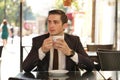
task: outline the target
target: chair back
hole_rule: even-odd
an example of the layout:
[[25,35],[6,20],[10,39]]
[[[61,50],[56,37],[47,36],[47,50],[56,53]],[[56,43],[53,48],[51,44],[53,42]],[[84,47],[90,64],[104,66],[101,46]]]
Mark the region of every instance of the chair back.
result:
[[0,46],[0,56],[1,58],[3,46]]
[[100,62],[101,70],[105,70],[106,72],[106,70],[111,71],[116,71],[120,70],[120,51],[112,50],[98,50],[97,53],[98,58]]
[[113,44],[87,44],[87,51],[97,51],[99,49],[109,49],[109,50],[113,49]]

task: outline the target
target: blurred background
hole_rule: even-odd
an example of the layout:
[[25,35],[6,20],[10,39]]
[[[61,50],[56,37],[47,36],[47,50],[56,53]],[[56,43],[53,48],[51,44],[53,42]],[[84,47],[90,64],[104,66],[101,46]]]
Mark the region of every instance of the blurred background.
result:
[[[120,0],[66,0],[67,1],[65,4],[65,0],[52,0],[50,2],[47,0],[40,1],[34,0],[36,1],[28,0],[20,0],[22,1],[16,0],[0,0],[1,7],[0,8],[0,23],[1,21],[1,24],[3,19],[7,19],[9,23],[14,29],[14,35],[20,37],[20,33],[22,33],[22,37],[27,37],[32,35],[33,36],[40,35],[47,32],[47,27],[46,20],[48,11],[52,9],[61,9],[65,11],[69,19],[69,25],[66,29],[65,32],[72,34],[78,35],[81,39],[82,42],[85,47],[87,43],[101,43],[106,44],[113,43],[115,44],[115,48],[119,48],[119,43],[120,33],[119,35],[120,28],[119,30],[120,22],[120,7],[119,9],[120,4]],[[19,8],[22,8],[22,15],[20,15],[21,9]],[[22,24],[20,23],[20,19],[22,19]],[[22,32],[20,31],[20,27],[22,27]],[[21,7],[20,3],[21,1],[22,5]],[[107,35],[106,33],[107,30]],[[107,40],[106,38],[107,36]]]

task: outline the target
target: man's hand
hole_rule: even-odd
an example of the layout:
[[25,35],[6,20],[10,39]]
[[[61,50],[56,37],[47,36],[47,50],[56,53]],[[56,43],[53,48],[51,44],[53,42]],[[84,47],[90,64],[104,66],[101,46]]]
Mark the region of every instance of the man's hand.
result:
[[48,37],[50,38],[45,39],[43,43],[41,48],[44,53],[47,53],[53,46],[53,42],[52,37]]
[[60,50],[61,51],[67,56],[71,55],[71,51],[72,51],[67,44],[64,39],[57,39],[53,44],[54,48]]

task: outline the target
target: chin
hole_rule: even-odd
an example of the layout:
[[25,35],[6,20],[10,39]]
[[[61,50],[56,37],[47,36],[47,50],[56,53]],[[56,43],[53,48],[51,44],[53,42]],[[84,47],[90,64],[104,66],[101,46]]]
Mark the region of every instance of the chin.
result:
[[50,33],[51,36],[53,36],[57,34]]

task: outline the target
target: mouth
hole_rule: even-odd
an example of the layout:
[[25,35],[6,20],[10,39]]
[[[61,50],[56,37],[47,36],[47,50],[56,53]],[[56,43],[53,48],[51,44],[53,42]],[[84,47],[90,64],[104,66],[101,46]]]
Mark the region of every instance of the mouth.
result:
[[55,32],[55,30],[50,30],[50,32]]

